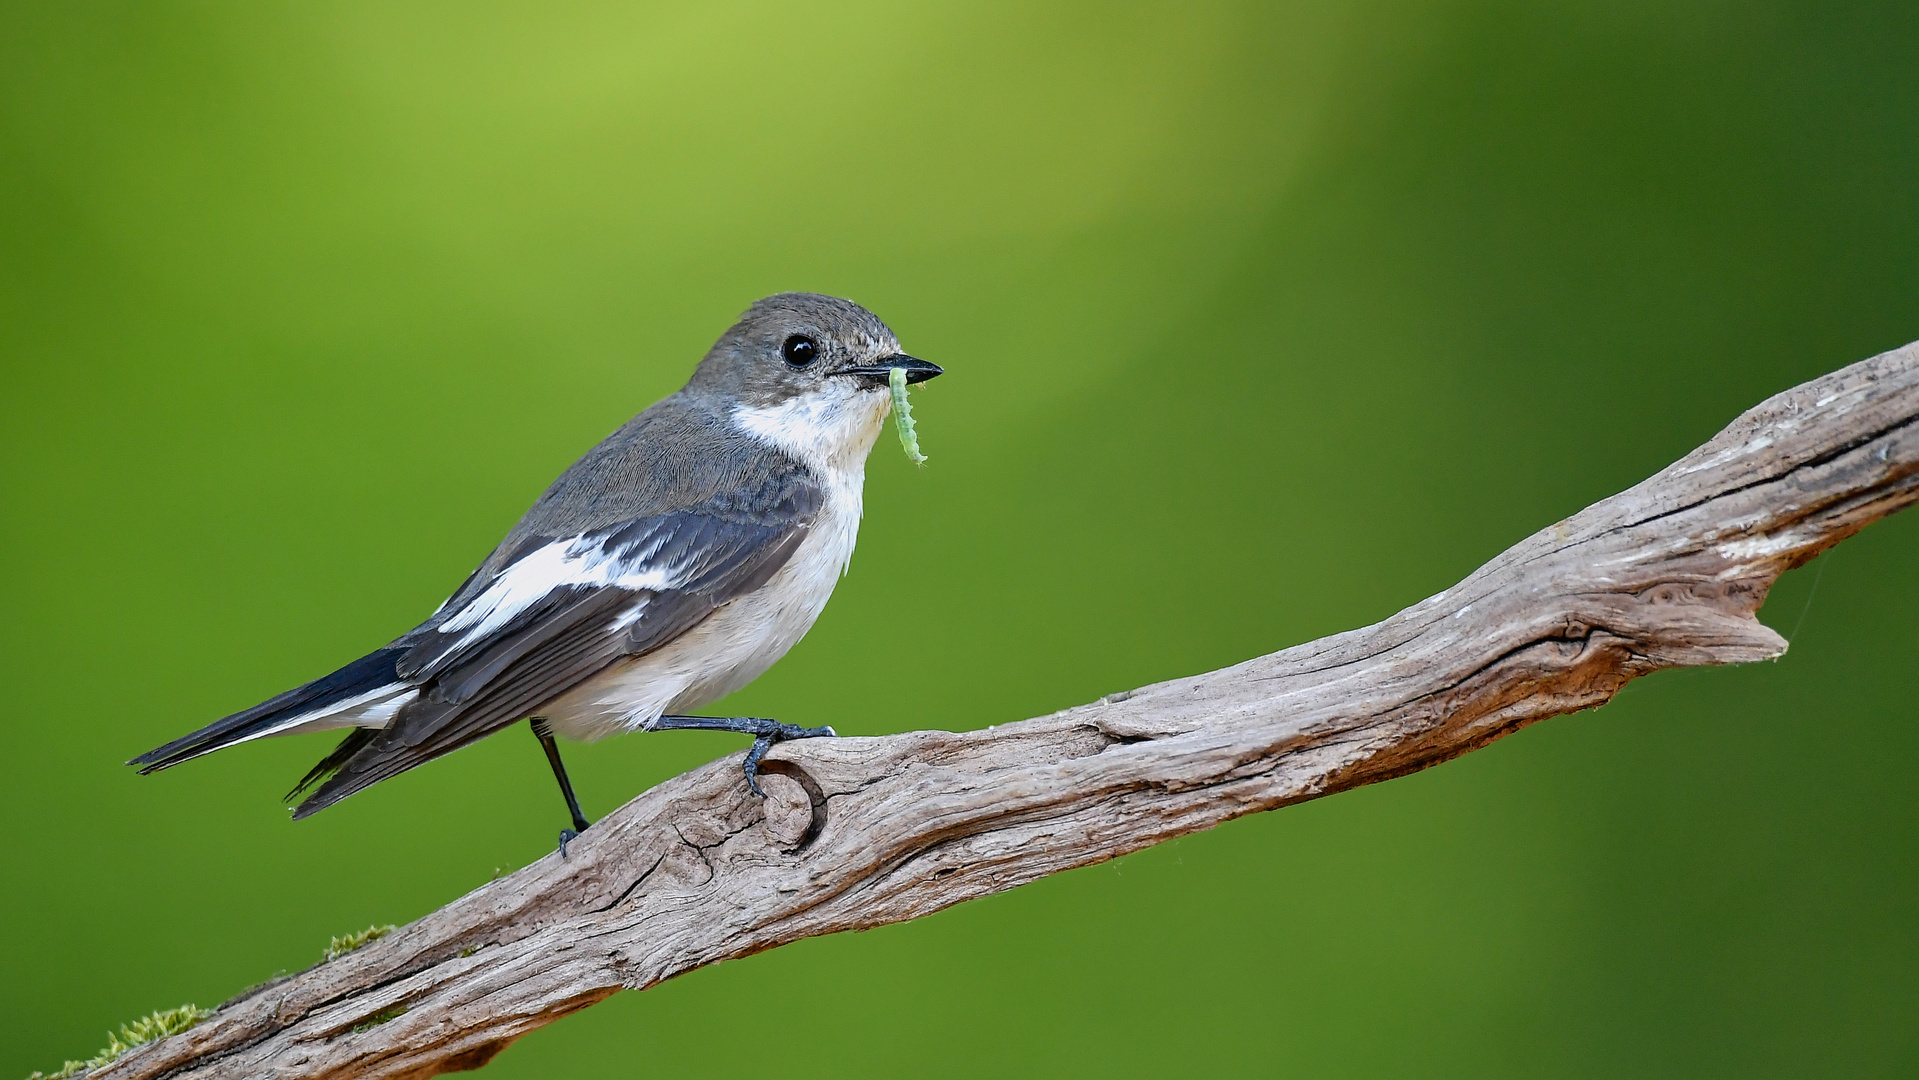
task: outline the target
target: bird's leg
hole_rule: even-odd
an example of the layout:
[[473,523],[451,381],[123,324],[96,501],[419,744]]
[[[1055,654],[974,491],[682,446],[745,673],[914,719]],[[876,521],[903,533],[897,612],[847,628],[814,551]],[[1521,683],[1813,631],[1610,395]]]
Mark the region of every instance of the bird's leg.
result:
[[745,717],[715,718],[687,716],[661,716],[651,725],[651,730],[711,730],[753,735],[755,740],[745,759],[744,770],[749,787],[757,795],[765,797],[757,782],[760,762],[774,743],[794,739],[837,736],[831,726],[807,728],[766,719]]
[[545,720],[536,717],[529,720],[532,731],[541,744],[567,804],[574,827],[561,830],[558,849],[565,859],[567,844],[588,829],[589,825],[582,812],[561,759],[555,739]]

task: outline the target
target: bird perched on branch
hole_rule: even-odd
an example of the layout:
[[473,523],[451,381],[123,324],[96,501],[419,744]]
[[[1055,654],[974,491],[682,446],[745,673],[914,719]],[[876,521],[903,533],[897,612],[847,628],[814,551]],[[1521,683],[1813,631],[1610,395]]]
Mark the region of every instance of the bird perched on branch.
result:
[[526,719],[542,745],[573,817],[560,846],[588,827],[562,764],[554,734],[589,740],[621,732],[670,729],[722,730],[754,736],[744,773],[756,793],[759,760],[776,740],[834,735],[830,727],[805,728],[758,718],[684,715],[746,685],[778,660],[816,621],[853,552],[861,511],[864,464],[890,409],[889,380],[896,368],[912,383],[941,375],[941,367],[903,354],[892,330],[857,303],[814,294],[788,293],[758,301],[710,350],[684,388],[639,414],[564,472],[457,591],[428,620],[381,648],[331,673],[132,759],[144,775],[258,737],[342,727],[351,731],[287,796],[313,791],[293,813],[303,818],[363,789]]

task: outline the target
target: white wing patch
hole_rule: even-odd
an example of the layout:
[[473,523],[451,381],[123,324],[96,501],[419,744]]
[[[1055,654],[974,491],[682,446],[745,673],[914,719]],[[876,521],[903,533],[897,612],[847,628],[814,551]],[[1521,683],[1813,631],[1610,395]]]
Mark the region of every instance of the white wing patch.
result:
[[[567,587],[614,587],[630,590],[666,591],[675,588],[684,577],[684,565],[654,561],[668,535],[660,531],[639,545],[608,552],[607,537],[577,536],[556,541],[528,553],[505,570],[480,594],[436,627],[441,634],[466,632],[455,648],[462,648],[506,626],[514,617],[556,589]],[[643,604],[622,617],[624,626],[637,618]]]
[[614,618],[608,629],[608,633],[616,633],[627,628],[637,621],[645,614],[651,596],[643,594],[638,601]]

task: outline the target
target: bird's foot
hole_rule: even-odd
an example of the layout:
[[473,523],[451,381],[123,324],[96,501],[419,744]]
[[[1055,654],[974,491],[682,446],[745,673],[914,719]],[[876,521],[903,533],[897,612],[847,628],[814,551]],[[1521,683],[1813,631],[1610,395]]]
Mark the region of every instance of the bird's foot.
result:
[[567,847],[569,843],[579,838],[584,830],[584,825],[579,831],[572,828],[563,828],[559,834],[558,850],[563,860],[567,858]]
[[765,794],[757,783],[760,762],[775,743],[795,739],[837,736],[831,726],[808,728],[767,719],[747,717],[716,718],[681,716],[660,716],[652,725],[652,730],[718,730],[751,735],[756,738],[745,759],[744,771],[749,786],[754,793],[764,798]]
[[824,737],[838,737],[832,726],[812,728],[768,721],[773,726],[772,730],[758,734],[744,761],[744,771],[750,790],[764,799],[765,794],[757,782],[761,760],[775,743],[792,739]]

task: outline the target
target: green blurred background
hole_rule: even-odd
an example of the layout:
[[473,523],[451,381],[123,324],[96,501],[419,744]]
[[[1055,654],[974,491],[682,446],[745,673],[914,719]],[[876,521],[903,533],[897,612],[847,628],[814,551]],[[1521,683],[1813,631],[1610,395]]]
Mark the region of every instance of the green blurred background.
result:
[[[314,736],[255,744],[143,780],[121,760],[381,645],[435,607],[562,466],[666,392],[752,298],[786,288],[854,296],[951,373],[916,396],[928,469],[878,446],[860,555],[814,633],[729,707],[859,734],[1002,723],[1362,625],[1443,588],[1524,535],[1652,473],[1771,392],[1919,336],[1919,7],[1913,4],[1353,2],[1252,5],[369,3],[4,4],[0,37],[0,596],[7,758],[0,938],[0,1078],[92,1052],[110,1024],[311,964],[333,933],[412,918],[550,850],[563,813],[534,741],[517,730],[292,825],[276,799],[333,740]],[[1228,826],[901,926],[803,943],[616,998],[526,1038],[490,1066],[492,1077],[789,1075],[1776,1076],[1913,1076],[1919,1048],[1919,745],[1910,680],[1919,639],[1919,514],[1887,521],[1781,582],[1762,617],[1795,639],[1779,664],[1652,676],[1597,713],[1552,721],[1430,772]],[[742,740],[680,733],[572,749],[573,772],[593,816]]]

